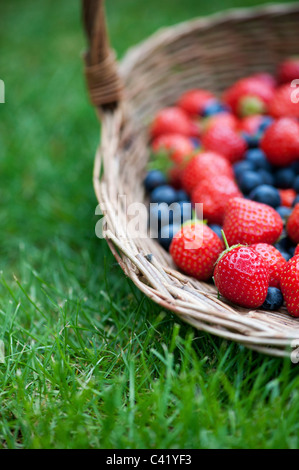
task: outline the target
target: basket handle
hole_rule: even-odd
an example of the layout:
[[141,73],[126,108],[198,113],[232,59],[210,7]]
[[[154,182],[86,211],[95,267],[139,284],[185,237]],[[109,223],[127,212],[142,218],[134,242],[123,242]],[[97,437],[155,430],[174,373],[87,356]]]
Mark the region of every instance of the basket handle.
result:
[[89,49],[85,54],[85,75],[91,101],[96,107],[105,107],[108,105],[115,105],[122,99],[123,89],[123,85],[120,77],[118,71],[115,53],[110,47],[109,39],[106,26],[104,7],[104,0],[82,0],[82,6],[83,22],[89,44]]

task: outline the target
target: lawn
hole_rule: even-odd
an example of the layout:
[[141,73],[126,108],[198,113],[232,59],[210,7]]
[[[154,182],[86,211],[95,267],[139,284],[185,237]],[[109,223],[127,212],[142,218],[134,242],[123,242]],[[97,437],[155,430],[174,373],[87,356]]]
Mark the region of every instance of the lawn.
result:
[[[299,448],[299,365],[293,365],[289,359],[282,360],[259,355],[240,346],[194,330],[146,298],[126,279],[104,242],[95,237],[96,203],[91,181],[93,158],[99,137],[99,127],[85,89],[81,56],[85,43],[80,22],[80,4],[74,0],[52,1],[15,0],[1,5],[0,30],[1,51],[0,72],[6,86],[6,104],[0,104],[1,257],[0,292],[0,336],[5,348],[5,362],[0,365],[0,448],[256,448]],[[142,2],[138,0],[110,0],[107,4],[111,41],[121,56],[126,49],[162,26],[228,7],[256,3],[249,0],[205,2],[196,0]]]

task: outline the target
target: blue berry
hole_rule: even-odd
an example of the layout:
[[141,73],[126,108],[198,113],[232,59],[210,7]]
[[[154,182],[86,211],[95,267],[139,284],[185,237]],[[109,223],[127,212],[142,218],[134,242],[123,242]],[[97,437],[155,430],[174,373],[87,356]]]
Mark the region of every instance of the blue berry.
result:
[[177,190],[176,195],[176,201],[178,202],[182,201],[183,202],[190,202],[189,196],[188,195],[185,190],[180,189],[182,190]]
[[296,175],[299,175],[299,161],[297,161],[293,162],[290,166],[290,168],[292,168]]
[[255,188],[263,184],[263,180],[261,174],[260,176],[257,172],[251,171],[246,171],[240,176],[239,181],[239,186],[241,190],[244,194],[248,194]]
[[259,131],[263,133],[273,122],[273,118],[269,116],[264,116],[262,121],[259,127]]
[[295,205],[299,203],[299,193],[294,200],[293,205],[294,208],[295,206]]
[[253,171],[255,170],[254,166],[251,162],[244,160],[243,160],[234,164],[233,167],[236,179],[237,179],[238,181],[245,171]]
[[291,249],[290,247],[288,253],[290,254],[291,258],[294,257],[296,248],[296,246],[292,246]]
[[164,174],[159,170],[152,170],[147,173],[147,174],[144,180],[144,184],[146,191],[150,193],[155,188],[166,184],[166,178]]
[[222,241],[223,239],[222,234],[221,229],[222,231],[222,227],[216,224],[212,224],[208,226],[218,235],[218,236]]
[[150,198],[152,203],[160,203],[164,202],[169,205],[176,201],[176,193],[177,193],[175,189],[168,185],[163,185],[155,188],[151,193],[151,198]]
[[169,250],[170,245],[172,240],[174,236],[180,229],[180,225],[176,225],[170,224],[171,225],[166,225],[162,227],[158,237],[158,240],[160,244],[164,249]]
[[276,210],[279,214],[283,220],[285,223],[291,214],[292,212],[292,209],[288,207],[284,206],[280,206],[276,208]]
[[272,167],[268,160],[267,159],[264,153],[261,149],[257,148],[255,149],[250,149],[246,152],[245,156],[245,160],[251,162],[255,169],[263,169],[271,172],[272,171]]
[[297,177],[296,175],[294,182],[293,187],[296,192],[299,193],[299,174]]
[[263,305],[262,306],[263,309],[273,311],[277,310],[282,306],[284,301],[283,296],[281,292],[278,288],[273,287],[269,287],[268,290],[266,299]]
[[242,132],[242,135],[249,149],[256,149],[259,145],[261,136],[259,135],[261,134],[251,135],[245,132]]
[[199,139],[195,137],[191,137],[190,140],[195,150],[196,149],[197,149],[201,147],[201,143]]
[[284,168],[277,170],[275,174],[275,186],[281,189],[287,189],[293,187],[295,179],[295,172],[290,168]]
[[272,173],[264,169],[260,169],[256,172],[262,177],[263,183],[269,185],[274,186],[275,181],[274,177]]
[[281,202],[281,198],[278,190],[272,186],[263,184],[253,189],[253,191],[249,194],[249,198],[254,201],[266,204],[274,208],[280,206]]
[[224,111],[227,111],[228,109],[225,105],[215,100],[210,100],[205,106],[203,110],[202,115],[204,117],[209,117],[220,113]]
[[285,259],[287,261],[289,261],[291,258],[291,256],[289,252],[283,250],[279,250],[281,254]]

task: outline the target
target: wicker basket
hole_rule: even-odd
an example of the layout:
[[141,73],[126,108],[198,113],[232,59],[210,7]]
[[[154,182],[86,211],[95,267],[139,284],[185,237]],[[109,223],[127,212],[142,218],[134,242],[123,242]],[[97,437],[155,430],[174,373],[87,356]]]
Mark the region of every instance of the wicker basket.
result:
[[125,207],[136,201],[147,201],[142,183],[149,154],[147,127],[156,111],[175,102],[185,90],[196,87],[209,89],[218,94],[238,79],[250,73],[261,71],[274,72],[278,63],[287,56],[298,54],[299,46],[299,4],[278,5],[253,9],[239,9],[187,22],[162,30],[129,51],[118,67],[109,45],[105,24],[103,0],[83,0],[83,13],[85,27],[89,41],[89,50],[86,55],[86,77],[92,102],[96,106],[102,125],[101,145],[96,154],[93,179],[96,195],[106,220],[105,237],[114,255],[124,272],[142,292],[164,308],[173,311],[181,319],[199,329],[242,344],[250,348],[270,355],[283,356],[288,355],[295,339],[299,338],[299,319],[292,318],[283,307],[278,313],[238,308],[218,297],[214,286],[186,276],[176,270],[168,253],[162,249],[156,241],[145,236],[134,237],[125,229],[130,218]]

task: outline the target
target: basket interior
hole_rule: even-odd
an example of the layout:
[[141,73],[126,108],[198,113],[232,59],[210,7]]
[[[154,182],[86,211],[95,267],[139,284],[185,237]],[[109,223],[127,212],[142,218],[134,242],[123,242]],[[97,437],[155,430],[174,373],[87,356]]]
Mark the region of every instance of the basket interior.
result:
[[[123,249],[120,255],[112,248],[124,270],[146,294],[180,314],[184,314],[182,306],[178,307],[176,294],[171,300],[154,286],[150,286],[136,263],[141,254],[153,254],[172,281],[188,287],[204,298],[202,310],[220,311],[224,309],[227,315],[238,315],[249,320],[249,325],[245,322],[237,326],[233,334],[264,337],[270,339],[260,346],[258,341],[248,346],[261,350],[273,340],[278,349],[280,338],[299,338],[299,320],[289,316],[284,308],[279,312],[250,311],[230,305],[223,300],[217,300],[216,290],[212,284],[202,283],[176,272],[170,257],[153,239],[122,237],[121,225],[127,222],[128,217],[121,208],[121,220],[117,227],[113,220],[117,204],[119,208],[118,194],[126,194],[126,204],[147,200],[142,184],[149,155],[148,146],[148,125],[157,111],[165,106],[173,104],[184,91],[193,88],[207,88],[220,96],[222,91],[238,79],[254,72],[275,72],[277,65],[286,57],[299,54],[299,4],[288,6],[279,6],[248,10],[237,10],[221,15],[195,20],[162,30],[129,51],[120,65],[120,72],[126,86],[126,101],[117,111],[103,115],[102,148],[96,164],[95,178],[98,183],[99,168],[103,166],[103,179],[96,189],[101,205],[108,204],[109,228],[122,245]],[[218,320],[213,324],[208,321],[195,326],[215,333],[226,337],[226,327],[231,333],[234,328],[228,328]],[[188,323],[196,321],[189,310]],[[252,333],[251,320],[259,325]]]

